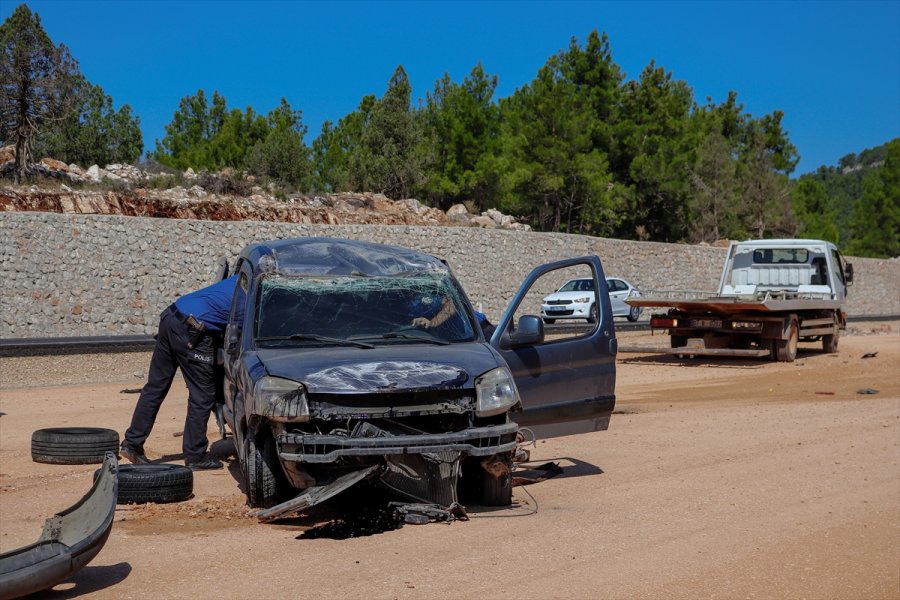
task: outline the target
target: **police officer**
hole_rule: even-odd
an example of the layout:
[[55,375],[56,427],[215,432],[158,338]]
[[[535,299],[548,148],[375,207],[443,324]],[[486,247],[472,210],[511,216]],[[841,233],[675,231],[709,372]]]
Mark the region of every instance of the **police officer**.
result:
[[180,367],[188,389],[188,407],[183,436],[183,450],[186,465],[193,470],[222,468],[223,464],[207,452],[208,440],[206,434],[209,417],[215,403],[217,371],[215,367],[215,351],[221,344],[238,276],[233,276],[212,285],[180,297],[161,314],[158,332],[148,374],[148,380],[141,392],[129,427],[125,434],[120,454],[134,464],[149,464],[143,446],[150,433],[162,403],[170,389],[176,370]]

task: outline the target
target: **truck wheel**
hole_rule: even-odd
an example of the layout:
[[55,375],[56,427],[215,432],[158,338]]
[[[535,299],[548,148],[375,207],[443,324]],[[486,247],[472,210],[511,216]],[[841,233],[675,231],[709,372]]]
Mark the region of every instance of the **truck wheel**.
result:
[[592,304],[589,310],[589,315],[587,319],[587,323],[596,323],[598,320],[598,310],[596,304]]
[[79,427],[62,427],[41,429],[32,432],[31,451],[32,458],[35,462],[55,464],[88,464],[103,463],[105,452],[110,451],[118,456],[119,446],[119,435],[117,431],[103,428]]
[[256,436],[254,431],[248,430],[246,440],[246,481],[248,502],[251,507],[268,508],[276,504],[281,494],[280,467],[277,456],[275,440],[269,432]]
[[671,335],[670,338],[670,348],[676,348],[685,347],[687,344],[687,339],[685,336]]
[[641,308],[634,306],[631,307],[628,315],[627,316],[627,320],[631,322],[635,322],[639,319],[641,312]]
[[788,332],[788,338],[785,340],[776,339],[774,345],[776,360],[780,362],[793,362],[796,358],[799,339],[799,328],[796,319],[791,319]]
[[822,336],[822,340],[823,350],[826,353],[837,353],[838,349],[838,335],[836,332],[835,334],[827,335]]

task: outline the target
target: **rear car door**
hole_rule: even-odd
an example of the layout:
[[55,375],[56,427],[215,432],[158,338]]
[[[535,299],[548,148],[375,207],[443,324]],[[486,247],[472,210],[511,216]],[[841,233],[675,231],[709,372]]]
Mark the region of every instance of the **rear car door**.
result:
[[612,311],[613,315],[618,315],[627,314],[630,308],[625,302],[629,292],[626,284],[621,280],[610,278],[607,282]]
[[[501,319],[489,342],[502,356],[511,370],[521,397],[522,409],[510,414],[520,426],[532,429],[540,438],[607,429],[610,417],[615,405],[615,361],[617,345],[609,297],[600,259],[594,255],[543,264],[529,274]],[[597,322],[592,324],[570,324],[545,326],[539,317],[540,299],[547,294],[546,289],[558,289],[560,279],[571,278],[574,270],[578,276],[588,276],[594,280],[594,300],[599,308]],[[538,327],[539,333],[531,334]]]

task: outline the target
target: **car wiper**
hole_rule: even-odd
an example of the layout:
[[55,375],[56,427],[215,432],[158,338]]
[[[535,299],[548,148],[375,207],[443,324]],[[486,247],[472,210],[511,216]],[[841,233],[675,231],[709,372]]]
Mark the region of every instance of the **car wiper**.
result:
[[256,342],[275,341],[313,341],[342,346],[349,346],[367,349],[375,349],[374,345],[353,340],[329,337],[312,334],[294,334],[286,336],[266,336],[256,338]]
[[429,334],[423,332],[423,335],[413,335],[405,333],[395,332],[391,332],[380,335],[379,338],[386,339],[406,339],[427,342],[440,345],[446,345],[451,342],[434,337]]

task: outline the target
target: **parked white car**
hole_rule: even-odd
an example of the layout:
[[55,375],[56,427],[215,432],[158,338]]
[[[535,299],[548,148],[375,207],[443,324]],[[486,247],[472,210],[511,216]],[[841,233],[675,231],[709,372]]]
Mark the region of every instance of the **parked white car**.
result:
[[[585,319],[590,323],[596,323],[598,315],[594,292],[594,281],[589,278],[581,278],[568,281],[554,293],[544,297],[541,307],[541,317],[545,323],[552,324],[558,319]],[[612,277],[606,279],[613,316],[625,316],[628,320],[633,322],[638,320],[642,309],[638,307],[632,307],[625,303],[626,298],[640,296],[640,291],[627,281],[621,278]]]

